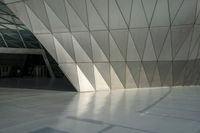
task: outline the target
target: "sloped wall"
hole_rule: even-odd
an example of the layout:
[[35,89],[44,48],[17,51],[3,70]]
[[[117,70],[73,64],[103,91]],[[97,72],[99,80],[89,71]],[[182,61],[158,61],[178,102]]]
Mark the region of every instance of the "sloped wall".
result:
[[200,0],[26,0],[25,2],[17,0],[5,0],[8,6],[24,23],[34,34],[42,44],[58,63],[60,67],[78,91],[82,92],[87,91],[104,90],[143,87],[166,86],[192,85],[196,85],[200,83],[199,70],[200,57],[199,52],[200,19],[199,14]]

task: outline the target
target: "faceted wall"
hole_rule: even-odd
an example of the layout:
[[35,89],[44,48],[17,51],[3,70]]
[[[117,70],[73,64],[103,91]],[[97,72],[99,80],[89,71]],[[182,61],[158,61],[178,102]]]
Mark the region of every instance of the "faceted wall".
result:
[[200,56],[199,52],[200,34],[200,0],[28,0],[24,1],[16,0],[5,0],[8,6],[24,23],[34,34],[56,61],[77,90],[82,92],[87,91],[104,90],[143,87],[166,86],[192,85],[196,85],[200,83],[199,75],[200,65]]

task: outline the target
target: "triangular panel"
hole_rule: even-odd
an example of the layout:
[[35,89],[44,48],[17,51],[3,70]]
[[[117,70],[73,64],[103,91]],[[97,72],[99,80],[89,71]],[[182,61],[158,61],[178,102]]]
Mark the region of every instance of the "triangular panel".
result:
[[192,32],[191,32],[189,36],[187,37],[185,41],[182,45],[177,54],[175,58],[175,60],[188,60],[188,55],[190,48],[190,44]]
[[157,3],[156,8],[155,6],[155,11],[152,19],[151,26],[169,26],[170,24],[169,17],[168,4],[167,0],[158,0]]
[[146,45],[143,57],[143,61],[156,61],[157,60],[156,57],[152,42],[151,36],[149,33],[146,43]]
[[172,59],[172,53],[171,42],[171,38],[170,34],[171,36],[170,32],[169,32],[163,46],[162,50],[158,59],[160,61],[171,61]]
[[35,35],[36,37],[46,49],[53,58],[57,61],[57,58],[56,51],[53,38],[51,34],[37,34]]
[[127,62],[127,64],[132,75],[134,79],[137,86],[138,88],[139,86],[139,80],[140,76],[141,62],[139,61],[135,62]]
[[148,80],[144,71],[143,67],[142,66],[140,73],[140,78],[139,82],[140,80],[139,87],[143,88],[146,87],[150,87],[149,82],[148,84]]
[[132,76],[130,71],[127,65],[126,66],[126,88],[137,88],[137,86],[133,78],[133,76]]
[[50,30],[51,29],[50,26],[46,10],[44,3],[44,0],[28,0],[30,1],[25,1],[26,5],[29,6],[29,7],[40,20],[45,26],[46,28]]
[[50,33],[50,31],[43,23],[42,21],[41,23],[41,21],[31,10],[27,5],[26,8],[29,15],[30,20],[32,27],[33,32],[36,33]]
[[94,67],[92,63],[78,63],[78,65],[81,70],[87,78],[94,88],[95,88],[95,80],[94,71]]
[[133,0],[116,0],[117,3],[120,9],[125,20],[127,24],[129,24],[130,18],[131,9],[132,3]]
[[78,76],[76,64],[72,64],[74,63],[70,64],[60,64],[59,66],[63,72],[68,78],[76,89],[78,91],[83,91],[81,90],[80,90],[79,85]]
[[129,36],[127,50],[127,61],[140,61],[141,60],[138,53],[133,40],[129,32]]
[[115,0],[109,0],[109,28],[112,29],[127,28],[126,24],[123,17],[122,16],[122,15],[117,5]]
[[188,61],[185,67],[184,83],[184,85],[191,85],[191,82],[192,84],[195,80],[194,75],[199,75],[199,73],[197,69],[199,68],[199,66],[198,61],[194,60],[190,60],[192,61]]
[[91,60],[82,48],[75,38],[72,36],[73,44],[75,53],[76,61],[79,62],[91,62]]
[[99,46],[102,50],[108,59],[109,59],[110,54],[109,49],[109,36],[108,31],[93,31],[95,32],[91,32],[91,33],[98,44]]
[[183,71],[187,62],[188,61],[177,61],[173,62],[173,79],[174,83],[179,82],[179,78],[180,78]]
[[148,34],[146,33],[148,33],[148,29],[147,28],[143,28],[141,29],[132,29],[130,30],[131,32],[132,37],[134,41],[136,47],[138,51],[138,53],[140,56],[141,59],[143,56],[144,51],[145,47],[146,39]]
[[109,3],[108,5],[109,1],[107,0],[91,0],[91,1],[93,4],[98,13],[104,21],[107,27],[108,27],[108,7]]
[[[180,74],[178,77],[174,77],[174,84],[172,85],[177,86],[183,86],[185,84],[183,83],[184,81],[185,68]],[[195,78],[194,77],[194,79],[195,79]]]
[[150,85],[151,85],[151,83],[153,79],[154,73],[156,66],[156,62],[154,61],[145,61],[143,62],[142,62],[144,70],[146,74],[147,79]]
[[96,86],[96,90],[110,90],[110,88],[107,84],[102,76],[96,67],[95,65],[94,67],[95,80]]
[[125,77],[126,71],[126,66],[125,62],[111,62],[111,64],[117,75],[119,79],[125,88],[126,81]]
[[90,1],[91,0],[87,0],[87,6],[88,12],[89,26],[91,30],[105,30],[106,28],[105,24],[104,23],[95,9]]
[[125,60],[127,52],[128,37],[128,32],[129,34],[128,30],[113,30],[112,29],[111,34],[117,45],[121,53]]
[[148,24],[146,18],[145,13],[143,9],[143,6],[141,0],[133,0],[132,10],[131,17],[130,26],[131,28],[142,27],[148,27]]
[[72,40],[72,35],[69,33],[54,33],[54,36],[59,42],[67,52],[73,59],[74,60],[75,60],[75,56]]
[[63,0],[45,0],[45,1],[53,11],[60,20],[60,22],[61,20],[63,24],[68,28],[69,28],[68,19],[68,18],[65,6],[65,1]]
[[57,40],[58,39],[54,38],[54,42],[56,50],[58,62],[60,64],[61,63],[65,63],[74,62],[72,58],[70,56],[65,50],[62,46]]
[[117,75],[114,70],[112,66],[110,64],[110,70],[111,74],[110,72],[111,76],[111,89],[124,89],[124,87]]
[[157,87],[161,86],[161,84],[159,72],[157,67],[156,67],[153,78],[151,83],[151,87]]
[[193,71],[194,71],[195,66],[195,62],[197,61],[193,60],[192,61],[188,61],[186,65],[185,66],[185,80],[186,84],[189,83],[191,83],[191,81],[189,82],[186,81],[190,80],[190,76],[191,76]]
[[185,0],[169,0],[169,7],[170,11],[171,21],[173,21],[175,17],[178,12],[178,11],[182,5],[184,1]]
[[65,4],[66,2],[66,7],[68,15],[70,27],[71,31],[87,31],[87,28],[86,27],[79,17],[76,13],[68,3],[66,0]]
[[200,41],[199,39],[196,45],[193,50],[189,56],[189,60],[193,60],[196,59],[199,51],[199,47]]
[[93,37],[92,35],[91,37],[91,41],[93,53],[93,58],[94,62],[103,62],[108,61],[108,60],[99,46],[96,41]]
[[77,14],[83,23],[88,27],[88,22],[87,17],[88,19],[87,14],[87,7],[85,1],[86,0],[67,0],[69,4],[70,4],[73,9]]
[[166,74],[166,78],[162,85],[165,86],[167,86],[168,87],[173,85],[173,80],[172,71],[172,67],[170,67],[170,68],[167,75]]
[[153,28],[149,29],[151,30],[152,39],[155,50],[155,53],[158,58],[163,47],[163,45],[167,36],[167,34],[169,30],[169,28],[167,27],[160,27],[158,28]]
[[158,0],[142,0],[143,4],[147,19],[149,25],[151,22],[151,21],[153,14],[154,10]]
[[172,36],[172,50],[173,58],[174,58],[178,51],[181,47],[182,45],[185,41],[188,35],[189,35],[192,28],[192,26],[179,26],[177,27],[173,27],[171,28]]
[[106,82],[109,86],[110,88],[111,84],[110,69],[110,64],[108,63],[95,63],[95,65],[98,70],[102,76],[105,80]]
[[179,10],[179,11],[176,17],[175,18],[174,23],[173,21],[173,25],[189,24],[193,24],[194,22],[194,20],[196,16],[195,17],[196,5],[196,1],[198,0],[184,0],[184,2]]
[[163,85],[169,72],[169,71],[172,67],[172,62],[170,61],[159,61],[158,64],[158,68],[160,75],[160,80],[162,85]]
[[194,26],[192,34],[192,40],[190,46],[190,55],[191,53],[196,45],[197,45],[197,43],[200,37],[200,26],[198,25],[194,25]]
[[77,65],[78,77],[79,81],[80,89],[81,92],[94,91],[95,90],[87,78],[78,66]]
[[199,26],[200,22],[200,13],[199,13],[196,19],[195,24],[198,24]]
[[110,60],[113,61],[124,61],[124,60],[123,56],[122,56],[120,51],[118,47],[113,39],[111,35],[110,36]]
[[200,11],[200,0],[197,0],[197,8],[196,13],[196,17],[199,15]]
[[92,55],[92,49],[90,41],[90,36],[89,32],[76,32],[72,34],[74,35],[74,36],[79,43],[80,45],[84,50],[90,58],[91,60],[93,56]]
[[7,5],[12,11],[13,12],[14,12],[17,17],[30,29],[28,30],[32,30],[31,24],[29,18],[27,10],[25,5],[24,2],[18,2],[16,3],[9,4]]
[[49,20],[51,26],[52,32],[68,32],[68,29],[67,28],[57,16],[54,12],[46,3],[45,1],[45,4]]

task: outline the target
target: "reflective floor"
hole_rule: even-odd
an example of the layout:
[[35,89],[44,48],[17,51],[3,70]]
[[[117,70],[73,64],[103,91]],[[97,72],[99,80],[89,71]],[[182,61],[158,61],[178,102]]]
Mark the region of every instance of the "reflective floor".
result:
[[118,90],[110,92],[82,93],[54,91],[46,90],[16,89],[12,88],[13,89],[0,88],[0,133],[200,133],[200,87],[178,87],[176,88],[163,88],[127,90],[127,91]]

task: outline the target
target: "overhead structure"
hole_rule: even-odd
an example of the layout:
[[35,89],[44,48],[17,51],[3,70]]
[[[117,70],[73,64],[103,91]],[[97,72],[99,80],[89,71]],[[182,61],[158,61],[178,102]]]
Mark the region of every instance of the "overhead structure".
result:
[[41,49],[40,43],[38,41],[35,37],[26,27],[20,19],[16,17],[10,9],[2,2],[0,2],[0,48],[15,48],[34,49]]
[[57,62],[62,70],[77,90],[81,92],[92,91],[118,89],[169,86],[196,85],[200,85],[200,53],[199,49],[200,43],[200,0],[3,0],[7,5],[35,36]]

